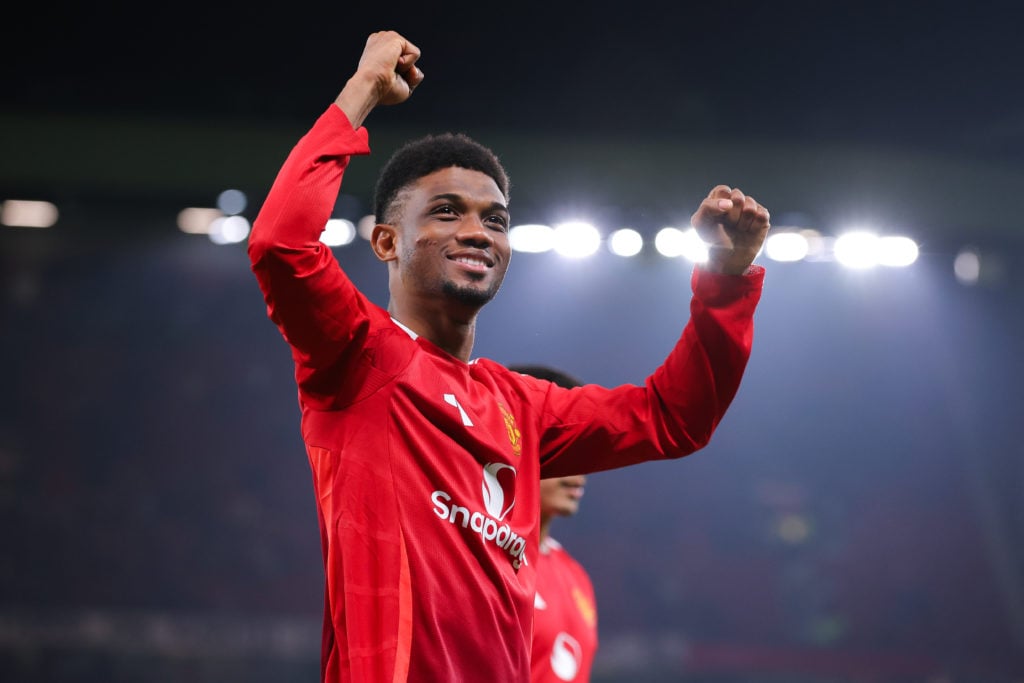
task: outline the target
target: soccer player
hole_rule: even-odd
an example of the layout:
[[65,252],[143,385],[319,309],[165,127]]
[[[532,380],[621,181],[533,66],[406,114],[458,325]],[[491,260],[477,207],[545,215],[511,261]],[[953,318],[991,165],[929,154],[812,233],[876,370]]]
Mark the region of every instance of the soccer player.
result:
[[498,291],[510,259],[508,178],[491,151],[465,136],[447,134],[416,140],[397,150],[383,168],[376,187],[371,249],[386,264],[390,296],[387,311],[375,305],[355,287],[319,237],[335,204],[350,157],[370,152],[364,120],[376,106],[402,103],[423,81],[418,48],[397,32],[372,33],[351,78],[285,160],[253,225],[248,252],[271,319],[279,327],[294,359],[302,433],[313,477],[326,573],[322,668],[323,681],[528,682],[539,526],[539,478],[595,472],[651,460],[681,457],[705,446],[735,395],[750,354],[754,311],[762,290],[763,268],[751,265],[769,230],[768,211],[738,189],[716,186],[697,208],[692,220],[711,250],[707,263],[694,269],[689,321],[662,365],[640,384],[607,389],[594,385],[568,390],[513,372],[490,360],[471,358],[478,312]]
[[[551,521],[556,517],[574,516],[578,511],[586,480],[584,474],[543,479],[540,483],[540,539],[536,565],[535,617],[531,655],[531,683],[588,682],[598,642],[596,601],[592,583],[586,571],[549,532]],[[563,388],[582,386],[582,382],[563,371],[541,365],[513,365],[509,370],[550,381]]]

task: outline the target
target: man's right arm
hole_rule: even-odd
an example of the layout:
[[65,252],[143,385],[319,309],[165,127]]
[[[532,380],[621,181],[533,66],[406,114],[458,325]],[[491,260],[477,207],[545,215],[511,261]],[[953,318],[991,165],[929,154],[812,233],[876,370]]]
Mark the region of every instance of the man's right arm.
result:
[[296,145],[281,168],[254,223],[248,246],[252,269],[264,294],[268,314],[291,346],[298,364],[312,368],[329,365],[353,334],[352,325],[359,313],[350,309],[358,298],[330,249],[319,238],[334,208],[343,176],[351,155],[369,153],[366,129],[354,130],[341,110],[331,105]]
[[419,50],[395,32],[383,32],[370,35],[356,71],[332,105],[297,144],[282,167],[254,223],[249,242],[249,257],[268,306],[268,314],[291,345],[298,364],[310,368],[329,366],[356,332],[352,323],[363,316],[351,308],[363,304],[334,258],[333,253],[318,239],[333,210],[350,155],[369,153],[367,134],[361,123],[376,105],[405,101],[424,76],[415,65]]

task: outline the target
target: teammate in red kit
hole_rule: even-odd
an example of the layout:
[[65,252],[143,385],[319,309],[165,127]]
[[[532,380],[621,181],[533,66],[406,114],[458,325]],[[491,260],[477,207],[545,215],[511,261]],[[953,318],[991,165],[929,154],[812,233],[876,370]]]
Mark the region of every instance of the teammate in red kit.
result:
[[477,314],[498,290],[510,261],[508,179],[492,152],[462,135],[427,137],[400,148],[386,164],[377,183],[371,249],[387,266],[390,300],[384,311],[358,291],[319,237],[333,210],[350,156],[370,153],[364,119],[377,105],[403,103],[422,82],[418,48],[396,32],[371,34],[355,71],[338,96],[288,155],[254,223],[248,252],[271,318],[291,348],[301,412],[301,429],[313,475],[326,574],[322,681],[528,682],[539,531],[539,478],[588,473],[652,460],[681,457],[705,446],[735,395],[748,359],[764,269],[751,265],[769,230],[767,210],[735,188],[715,187],[692,218],[711,251],[707,263],[694,269],[689,321],[664,362],[643,383],[607,389],[593,385],[570,390],[516,373],[486,359],[471,360]]
[[[536,565],[535,617],[531,656],[531,683],[588,682],[598,642],[596,601],[592,583],[586,571],[549,532],[551,521],[556,517],[574,516],[578,511],[586,480],[584,474],[540,480],[540,539]],[[560,387],[567,388],[582,386],[581,382],[567,373],[550,367],[537,365],[513,365],[510,370],[553,382]]]

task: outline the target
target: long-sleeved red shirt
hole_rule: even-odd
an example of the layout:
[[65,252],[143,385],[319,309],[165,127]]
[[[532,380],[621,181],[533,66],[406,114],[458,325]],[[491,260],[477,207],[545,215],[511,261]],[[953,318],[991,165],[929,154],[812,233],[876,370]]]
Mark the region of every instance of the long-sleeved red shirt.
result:
[[604,470],[645,461],[683,456],[705,445],[736,392],[750,352],[754,310],[760,295],[763,269],[744,276],[718,276],[694,269],[690,322],[664,363],[640,386],[564,388],[516,373],[484,358],[465,363],[408,330],[359,292],[319,236],[333,209],[350,155],[369,153],[366,129],[354,130],[342,111],[333,104],[294,148],[279,173],[254,224],[248,251],[271,317],[292,349],[302,417],[301,429],[313,475],[326,573],[322,677],[324,681],[528,682],[539,520],[538,478]]

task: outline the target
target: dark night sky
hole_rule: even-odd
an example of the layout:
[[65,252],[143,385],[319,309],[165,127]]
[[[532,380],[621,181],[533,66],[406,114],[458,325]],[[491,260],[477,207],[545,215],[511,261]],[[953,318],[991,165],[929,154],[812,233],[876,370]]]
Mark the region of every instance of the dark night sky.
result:
[[18,40],[4,43],[7,78],[0,105],[90,113],[126,113],[149,117],[211,117],[249,120],[306,119],[332,97],[350,73],[369,31],[397,28],[423,49],[422,67],[429,79],[405,112],[381,116],[410,116],[442,126],[483,124],[510,129],[617,132],[628,126],[648,132],[769,138],[849,140],[869,144],[909,144],[936,150],[1021,161],[1024,145],[1024,92],[1020,87],[1021,49],[1018,28],[1024,12],[1018,3],[878,2],[752,2],[694,3],[632,2],[625,6],[598,3],[560,7],[553,3],[340,3],[330,6],[283,2],[263,10],[245,3],[173,3],[101,11],[79,4],[55,13],[42,4],[26,9]]

